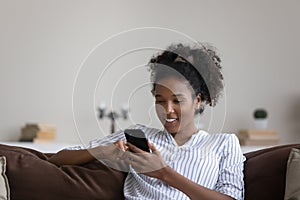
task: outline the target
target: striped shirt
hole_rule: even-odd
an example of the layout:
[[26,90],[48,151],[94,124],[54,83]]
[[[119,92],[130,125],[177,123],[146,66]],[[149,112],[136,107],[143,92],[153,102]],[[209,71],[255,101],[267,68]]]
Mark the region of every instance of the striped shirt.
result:
[[[243,171],[243,162],[246,160],[241,151],[239,143],[235,134],[209,134],[202,130],[195,134],[183,145],[179,146],[171,135],[164,131],[140,125],[136,125],[130,128],[142,129],[145,133],[146,137],[152,142],[160,153],[166,164],[185,177],[194,182],[200,185],[227,195],[239,200],[243,199],[244,192]],[[187,195],[158,179],[147,176],[137,172],[131,167],[125,181],[124,188],[124,197],[129,200],[154,199],[189,199]],[[125,140],[124,132],[121,131],[103,138],[91,141],[89,149],[100,145],[108,145],[120,140]]]

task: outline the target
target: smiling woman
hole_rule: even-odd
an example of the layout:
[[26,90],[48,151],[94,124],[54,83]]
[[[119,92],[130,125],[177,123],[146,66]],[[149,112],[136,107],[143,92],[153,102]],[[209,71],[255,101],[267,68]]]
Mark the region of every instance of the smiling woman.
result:
[[221,71],[220,60],[213,50],[197,43],[193,48],[182,44],[172,45],[163,52],[150,60],[151,79],[153,83],[152,93],[155,99],[157,115],[164,128],[160,130],[140,125],[133,125],[130,129],[141,129],[145,134],[151,152],[146,152],[127,142],[123,130],[103,138],[91,141],[89,148],[77,147],[61,151],[48,160],[56,165],[71,164],[81,164],[97,158],[111,167],[120,170],[129,170],[124,185],[124,195],[126,199],[195,199],[212,200],[243,199],[244,192],[243,171],[243,163],[245,159],[241,151],[237,137],[233,134],[210,134],[205,131],[197,129],[194,123],[194,115],[198,112],[202,113],[205,105],[215,106],[223,88],[223,77]]
[[[221,71],[220,59],[213,50],[205,47],[201,44],[197,44],[193,47],[177,44],[175,45],[171,45],[166,51],[150,60],[151,80],[153,83],[152,92],[156,99],[156,111],[161,122],[165,127],[168,132],[174,135],[180,132],[188,132],[192,134],[197,131],[193,121],[194,113],[202,113],[206,104],[213,106],[216,104],[223,88],[223,77]],[[186,128],[192,130],[185,130]],[[187,136],[187,139],[191,136]]]

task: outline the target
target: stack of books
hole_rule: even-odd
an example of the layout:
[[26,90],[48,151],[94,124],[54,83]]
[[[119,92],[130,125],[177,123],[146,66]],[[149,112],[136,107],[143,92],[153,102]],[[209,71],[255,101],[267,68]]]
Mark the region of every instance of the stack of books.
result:
[[48,124],[26,124],[21,130],[21,134],[20,141],[33,142],[50,142],[56,139],[56,133],[57,129],[56,126]]
[[238,136],[240,143],[240,145],[259,146],[270,146],[279,144],[279,137],[276,131],[274,130],[268,130],[262,129],[257,130],[253,129],[255,130],[241,130],[238,132]]

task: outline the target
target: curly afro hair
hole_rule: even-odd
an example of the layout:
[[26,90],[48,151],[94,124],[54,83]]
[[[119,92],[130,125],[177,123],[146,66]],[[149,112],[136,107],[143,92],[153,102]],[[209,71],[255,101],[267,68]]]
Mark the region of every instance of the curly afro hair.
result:
[[200,43],[198,43],[192,47],[188,45],[184,45],[180,43],[181,44],[174,44],[170,45],[167,49],[158,55],[151,58],[149,64],[149,68],[151,72],[151,80],[153,84],[152,93],[155,91],[155,86],[156,82],[162,79],[167,77],[174,76],[185,79],[189,83],[192,88],[194,93],[193,98],[200,94],[201,100],[201,106],[198,112],[203,113],[205,105],[215,106],[223,90],[223,76],[221,72],[221,60],[214,50],[212,46],[206,46]]

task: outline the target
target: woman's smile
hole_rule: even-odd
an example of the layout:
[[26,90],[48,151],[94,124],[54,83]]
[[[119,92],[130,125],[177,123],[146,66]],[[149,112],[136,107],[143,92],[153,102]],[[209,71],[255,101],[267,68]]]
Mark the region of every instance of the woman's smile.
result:
[[179,121],[178,118],[166,118],[165,121],[164,126],[167,127],[176,127],[174,126],[179,125]]
[[172,123],[176,121],[178,119],[171,118],[167,118],[166,121],[168,123]]

